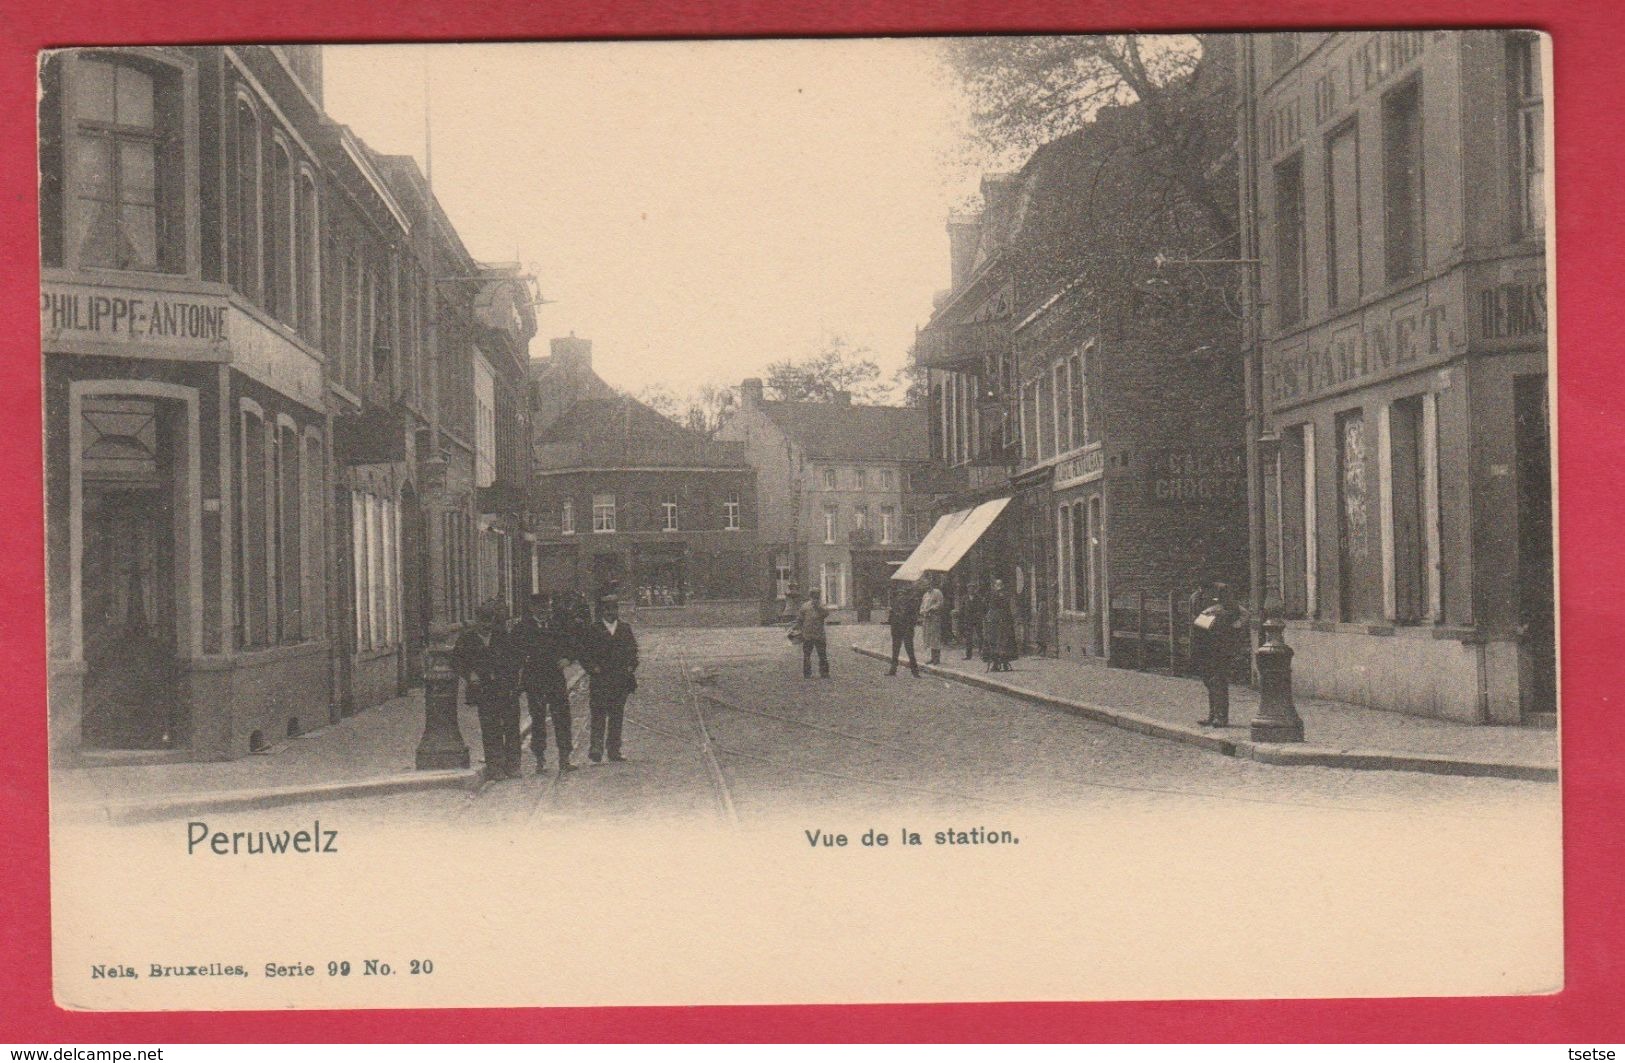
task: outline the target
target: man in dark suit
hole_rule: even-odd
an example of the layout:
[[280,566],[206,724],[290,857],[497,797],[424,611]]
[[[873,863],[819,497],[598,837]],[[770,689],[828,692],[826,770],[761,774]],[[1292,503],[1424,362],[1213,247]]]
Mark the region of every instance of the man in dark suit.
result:
[[1204,727],[1224,728],[1229,726],[1229,686],[1230,672],[1243,646],[1247,631],[1247,618],[1245,612],[1237,606],[1227,583],[1215,583],[1209,604],[1194,618],[1191,631],[1192,665],[1207,689],[1209,706],[1207,717],[1197,722]]
[[506,628],[506,609],[500,602],[491,601],[478,607],[475,626],[463,632],[456,641],[452,655],[452,667],[465,682],[465,701],[477,708],[485,760],[485,773],[489,780],[516,778],[520,770],[520,712],[518,702],[519,682],[523,661],[522,649]]
[[890,668],[887,675],[896,675],[900,650],[906,647],[910,670],[915,677],[919,676],[914,644],[914,629],[919,620],[920,596],[913,586],[899,586],[894,589],[892,603],[888,616],[892,642]]
[[581,660],[589,675],[589,702],[591,715],[590,760],[596,764],[603,759],[606,751],[611,762],[624,761],[621,746],[625,703],[636,687],[635,671],[638,665],[638,646],[630,626],[618,618],[618,597],[606,594],[599,602],[599,619],[586,631]]
[[523,669],[521,682],[531,722],[531,746],[538,775],[544,771],[548,721],[551,717],[562,772],[572,771],[572,724],[567,682],[563,671],[570,659],[570,646],[563,632],[554,626],[551,601],[546,594],[534,594],[530,600],[529,607],[512,632],[523,654]]

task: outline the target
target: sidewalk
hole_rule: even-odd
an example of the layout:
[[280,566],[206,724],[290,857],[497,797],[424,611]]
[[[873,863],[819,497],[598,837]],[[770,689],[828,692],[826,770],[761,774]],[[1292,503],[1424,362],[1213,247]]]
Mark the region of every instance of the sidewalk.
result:
[[[476,710],[460,705],[459,728],[471,754],[471,768],[439,771],[416,771],[416,751],[425,723],[423,692],[419,689],[336,723],[275,745],[270,752],[221,762],[120,763],[115,754],[101,763],[82,764],[52,772],[53,813],[119,822],[134,822],[213,811],[267,807],[307,801],[382,795],[429,789],[479,786],[483,778]],[[528,741],[528,712],[522,724],[523,738]],[[572,688],[580,679],[578,670],[571,677]]]
[[[1556,732],[1532,728],[1464,724],[1406,715],[1330,701],[1295,699],[1305,730],[1305,743],[1252,743],[1248,728],[1258,709],[1257,691],[1234,684],[1231,689],[1230,728],[1217,731],[1196,724],[1206,713],[1206,694],[1197,680],[1045,658],[1018,658],[1011,673],[987,674],[983,661],[963,661],[963,649],[948,647],[939,666],[922,665],[922,671],[1130,730],[1264,763],[1410,771],[1548,781],[1558,779],[1559,752]],[[878,625],[855,625],[842,629],[856,653],[889,662],[890,640],[886,627]]]

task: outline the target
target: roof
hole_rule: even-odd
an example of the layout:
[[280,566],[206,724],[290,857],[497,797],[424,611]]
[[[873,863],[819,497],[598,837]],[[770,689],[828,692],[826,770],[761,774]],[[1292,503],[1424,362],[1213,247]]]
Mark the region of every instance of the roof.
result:
[[583,398],[574,403],[536,438],[539,449],[561,444],[579,444],[578,460],[591,464],[618,467],[691,467],[748,468],[742,443],[719,443],[700,433],[676,424],[647,405],[628,396],[616,395],[606,398]]
[[806,402],[763,401],[759,407],[784,433],[801,446],[809,457],[848,461],[922,461],[929,459],[929,446],[927,412],[921,408]]

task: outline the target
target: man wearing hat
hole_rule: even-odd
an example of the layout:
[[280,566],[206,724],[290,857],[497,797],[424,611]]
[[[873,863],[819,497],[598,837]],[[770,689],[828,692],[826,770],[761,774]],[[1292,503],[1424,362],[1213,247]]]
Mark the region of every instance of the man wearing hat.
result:
[[618,597],[610,594],[599,599],[599,619],[587,630],[581,658],[589,676],[590,735],[589,760],[596,764],[602,761],[606,752],[611,763],[625,760],[621,751],[624,709],[627,699],[636,688],[635,672],[638,665],[638,646],[630,626],[618,618]]
[[532,594],[526,615],[513,627],[513,634],[524,655],[522,686],[531,722],[531,746],[538,775],[544,771],[548,719],[552,722],[562,772],[572,771],[572,725],[567,682],[564,672],[571,654],[570,645],[563,631],[554,623],[552,602],[548,594]]
[[520,739],[519,681],[523,660],[523,649],[506,628],[506,607],[494,599],[477,607],[475,626],[462,632],[455,644],[451,659],[452,667],[465,682],[465,700],[477,708],[484,754],[486,778],[493,780],[516,778],[520,771],[521,754]]

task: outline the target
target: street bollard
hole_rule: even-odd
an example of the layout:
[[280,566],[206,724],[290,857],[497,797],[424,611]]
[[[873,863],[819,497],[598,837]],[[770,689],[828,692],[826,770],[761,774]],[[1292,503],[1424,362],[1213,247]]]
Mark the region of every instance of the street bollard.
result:
[[416,769],[421,770],[445,770],[471,767],[470,752],[460,732],[458,720],[458,678],[450,664],[450,651],[443,647],[425,649],[424,688],[425,710],[425,729],[416,753]]
[[1255,742],[1304,742],[1303,723],[1295,708],[1292,690],[1292,659],[1295,652],[1281,639],[1286,625],[1279,618],[1270,618],[1263,622],[1262,629],[1264,638],[1254,655],[1259,678],[1260,702],[1258,715],[1251,725],[1251,737]]

